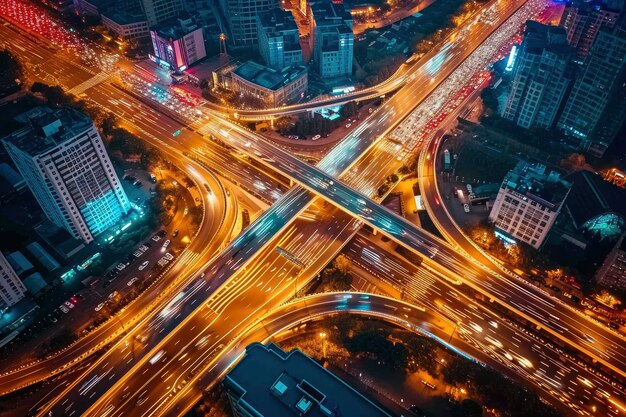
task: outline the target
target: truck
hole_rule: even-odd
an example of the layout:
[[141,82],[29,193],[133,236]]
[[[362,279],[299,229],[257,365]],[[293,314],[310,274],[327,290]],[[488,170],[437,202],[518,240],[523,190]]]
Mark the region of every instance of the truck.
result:
[[451,162],[450,151],[447,149],[445,149],[443,155],[444,153],[444,171],[448,171],[451,167]]

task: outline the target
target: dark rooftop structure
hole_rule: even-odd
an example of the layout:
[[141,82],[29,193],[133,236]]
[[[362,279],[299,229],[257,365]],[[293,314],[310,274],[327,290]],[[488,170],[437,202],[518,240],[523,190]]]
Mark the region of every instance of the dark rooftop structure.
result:
[[226,377],[224,382],[236,416],[281,417],[297,416],[318,417],[392,417],[390,415],[312,359],[297,349],[286,352],[273,343],[264,344],[254,343],[247,347],[245,355]]
[[553,171],[546,175],[546,165],[536,164],[530,164],[524,161],[520,161],[512,170],[508,172],[503,181],[503,185],[512,190],[533,200],[550,207],[558,207],[563,201],[568,194],[571,186],[569,182],[562,179],[559,174]]
[[272,69],[256,63],[252,61],[247,61],[233,70],[233,73],[246,80],[270,90],[278,90],[287,84],[300,76],[308,70],[304,65],[295,65],[278,70]]
[[525,49],[529,51],[536,51],[540,53],[541,51],[546,50],[559,54],[572,54],[574,50],[567,42],[567,35],[564,28],[557,26],[545,25],[535,21],[530,20],[526,22],[526,27],[524,35],[524,39]]
[[258,17],[260,23],[265,29],[271,32],[292,31],[290,30],[299,31],[291,12],[279,8],[275,8],[267,11],[259,12]]
[[45,107],[36,107],[16,117],[15,120],[25,125],[27,125],[4,138],[3,141],[8,141],[24,152],[33,156],[41,154],[68,140],[72,139],[86,130],[93,126],[93,122],[84,114],[69,108],[63,108],[55,110]]
[[592,232],[598,232],[608,237],[616,237],[626,229],[626,190],[619,187],[605,180],[598,174],[584,170],[573,173],[566,178],[574,184],[564,204],[565,211],[577,230],[584,228]]

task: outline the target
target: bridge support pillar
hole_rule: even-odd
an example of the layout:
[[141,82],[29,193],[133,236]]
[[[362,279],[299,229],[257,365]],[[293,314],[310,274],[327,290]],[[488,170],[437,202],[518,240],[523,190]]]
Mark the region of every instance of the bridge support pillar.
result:
[[293,187],[294,186],[294,182],[293,179],[289,178],[289,183],[290,187]]
[[373,234],[375,237],[378,233],[378,230],[374,228],[373,230]]

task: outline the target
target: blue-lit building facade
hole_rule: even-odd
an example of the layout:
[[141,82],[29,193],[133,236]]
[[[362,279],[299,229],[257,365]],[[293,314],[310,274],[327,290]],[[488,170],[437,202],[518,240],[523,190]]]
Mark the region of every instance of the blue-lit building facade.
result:
[[38,107],[16,118],[25,126],[1,140],[7,151],[46,215],[53,223],[65,229],[74,237],[88,243],[92,242],[97,235],[103,232],[116,223],[130,210],[131,206],[107,154],[103,143],[93,122],[85,115],[72,109],[65,108],[54,110],[42,107]]

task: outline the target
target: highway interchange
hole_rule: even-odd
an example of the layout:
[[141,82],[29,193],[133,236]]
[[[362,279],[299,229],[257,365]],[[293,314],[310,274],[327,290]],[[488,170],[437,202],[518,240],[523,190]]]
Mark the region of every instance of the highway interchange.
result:
[[[150,414],[167,408],[175,410],[176,391],[190,392],[192,384],[181,383],[187,379],[191,381],[220,356],[215,355],[226,348],[233,335],[244,330],[252,319],[293,296],[294,288],[311,278],[334,256],[357,230],[358,223],[336,210],[315,210],[326,214],[317,223],[295,218],[315,200],[311,191],[322,196],[403,243],[410,237],[414,249],[437,262],[429,266],[437,271],[435,283],[446,283],[440,276],[449,276],[448,268],[461,271],[459,279],[492,277],[449,247],[396,218],[366,197],[374,194],[380,179],[393,172],[398,164],[396,143],[377,140],[404,119],[420,101],[419,89],[425,98],[462,60],[462,54],[457,55],[452,51],[440,72],[425,80],[414,80],[413,88],[402,89],[361,126],[323,159],[316,170],[239,127],[217,119],[209,121],[204,131],[226,140],[240,139],[232,145],[281,171],[307,188],[295,187],[286,193],[224,251],[212,260],[190,266],[188,276],[204,271],[204,278],[198,275],[186,283],[186,289],[172,294],[184,294],[173,304],[156,311],[139,326],[135,327],[71,386],[74,391],[55,402],[54,415],[74,414],[89,409],[88,414],[99,415],[96,411],[109,415]],[[89,89],[89,98],[124,116],[127,123],[149,137],[161,139],[159,147],[199,154],[197,149],[210,148],[203,155],[229,153],[186,130],[174,141],[170,133],[179,128],[177,122],[160,116],[153,110],[133,111],[137,103],[118,100],[119,92],[108,83],[101,83]],[[149,362],[163,350],[157,361],[162,380],[143,388],[142,376],[156,365]],[[307,266],[303,269],[283,259],[275,250],[278,245],[294,254]],[[60,63],[55,75],[60,84],[86,81],[71,75],[63,80],[68,68]],[[494,280],[492,284],[502,286],[488,289],[502,293],[519,284],[513,281],[504,283]],[[210,164],[227,169],[221,156],[207,159]],[[264,176],[268,190],[281,190],[270,177]],[[139,343],[135,335],[150,334],[155,338]],[[105,377],[110,381],[117,381],[113,389],[107,390],[109,384],[97,384]],[[577,335],[577,342],[595,348],[594,344]],[[208,298],[207,307],[194,311],[194,306],[202,304]],[[236,167],[231,174],[240,180],[242,176]],[[417,67],[415,77],[427,77]],[[249,166],[233,155],[231,160]],[[272,202],[282,192],[269,195]],[[422,284],[431,287],[431,281],[425,279]],[[594,326],[589,330],[605,335]],[[432,85],[432,89],[422,89],[423,84]],[[340,176],[345,183],[335,180],[333,176]],[[260,188],[253,180],[248,186]],[[437,270],[439,265],[447,266],[444,271]],[[612,342],[608,337],[605,346],[610,347]],[[124,109],[124,101],[133,103]],[[363,192],[359,194],[348,186]]]

